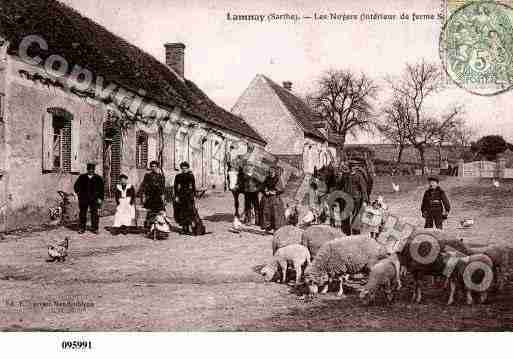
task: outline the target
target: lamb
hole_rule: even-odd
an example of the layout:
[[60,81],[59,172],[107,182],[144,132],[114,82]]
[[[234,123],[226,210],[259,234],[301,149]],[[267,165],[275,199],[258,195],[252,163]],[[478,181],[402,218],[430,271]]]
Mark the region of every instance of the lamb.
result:
[[319,286],[325,286],[330,279],[337,278],[341,281],[337,296],[344,297],[343,284],[347,274],[357,274],[368,270],[381,259],[386,257],[388,253],[385,247],[379,243],[370,239],[368,235],[363,235],[354,235],[346,238],[336,239],[325,243],[319,250],[311,265],[306,268],[305,273],[305,278],[310,294],[317,293]]
[[278,249],[273,257],[272,261],[263,268],[262,267],[261,273],[265,281],[271,281],[278,269],[281,269],[281,282],[286,283],[287,264],[291,263],[295,270],[296,276],[296,286],[300,283],[302,272],[302,267],[306,262],[306,266],[310,265],[311,258],[308,250],[306,247],[299,244],[292,244]]
[[312,258],[315,258],[316,254],[323,244],[335,239],[344,235],[339,228],[332,227],[328,225],[315,225],[307,228],[303,233],[301,239],[301,244],[307,247],[309,250]]
[[390,256],[381,260],[372,267],[366,284],[360,292],[360,298],[368,303],[375,300],[377,292],[384,289],[386,299],[388,303],[391,303],[393,296],[394,285],[397,290],[401,288],[400,276],[400,265],[399,260],[396,254],[391,254]]
[[[466,297],[467,304],[471,305],[473,301],[472,293],[478,290],[474,290],[468,287],[468,283],[465,283],[465,275],[470,275],[464,272],[468,268],[469,264],[479,262],[483,263],[493,272],[493,263],[491,258],[484,254],[480,253],[481,254],[475,254],[465,257],[459,257],[455,260],[455,265],[453,265],[453,269],[450,274],[447,275],[450,282],[450,292],[447,304],[450,305],[454,303],[454,297],[457,285],[459,284],[465,287]],[[480,303],[484,303],[487,298],[487,292],[486,283],[482,283],[486,286],[479,290]],[[448,262],[451,256],[450,254],[448,257],[444,255],[444,262]],[[486,272],[485,277],[481,280],[485,282],[486,276]]]
[[273,235],[272,246],[272,254],[275,255],[277,250],[288,245],[293,244],[301,244],[302,240],[303,230],[295,226],[291,225],[288,225],[281,227],[276,231],[275,231]]

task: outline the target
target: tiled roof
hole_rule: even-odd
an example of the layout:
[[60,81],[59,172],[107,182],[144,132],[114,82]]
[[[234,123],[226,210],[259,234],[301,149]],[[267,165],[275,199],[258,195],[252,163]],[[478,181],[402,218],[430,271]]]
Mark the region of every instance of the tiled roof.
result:
[[147,97],[167,108],[178,106],[188,113],[216,127],[229,130],[262,143],[266,143],[256,132],[240,118],[219,107],[190,81],[183,81],[164,64],[142,50],[124,40],[90,19],[83,16],[73,9],[55,0],[0,0],[0,33],[10,41],[9,54],[17,54],[19,44],[26,35],[38,35],[48,43],[48,51],[40,50],[33,54],[44,58],[54,54],[64,57],[71,67],[78,65],[91,71],[95,75],[104,77],[104,87],[110,83],[115,83],[131,91],[144,90]]
[[[314,126],[314,121],[322,121],[319,116],[320,115],[315,114],[305,102],[290,91],[277,84],[266,76],[261,75],[270,86],[288,110],[304,131],[306,135],[325,141],[327,138]],[[330,137],[329,142],[332,142]]]

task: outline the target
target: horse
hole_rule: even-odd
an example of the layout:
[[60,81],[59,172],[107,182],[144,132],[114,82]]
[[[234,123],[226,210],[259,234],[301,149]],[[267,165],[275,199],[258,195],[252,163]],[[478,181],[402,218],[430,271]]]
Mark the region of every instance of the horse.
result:
[[228,181],[228,188],[231,192],[233,196],[234,202],[234,208],[235,210],[234,215],[236,218],[240,218],[239,211],[239,198],[240,194],[244,194],[244,175],[241,167],[237,168],[239,169],[233,168],[229,168],[227,177]]
[[[359,230],[353,227],[363,204],[363,201],[369,199],[372,189],[372,177],[365,169],[359,166],[355,166],[343,172],[339,171],[331,164],[318,169],[314,168],[313,181],[320,181],[324,183],[326,187],[326,193],[324,197],[335,191],[343,191],[347,193],[352,197],[354,205],[351,215],[341,219],[341,224],[342,230],[346,235],[359,234]],[[333,220],[334,215],[333,206],[336,205],[340,214],[340,218],[342,218],[342,214],[346,207],[347,203],[343,198],[338,198],[329,210],[332,218],[331,224],[334,226],[336,225]]]

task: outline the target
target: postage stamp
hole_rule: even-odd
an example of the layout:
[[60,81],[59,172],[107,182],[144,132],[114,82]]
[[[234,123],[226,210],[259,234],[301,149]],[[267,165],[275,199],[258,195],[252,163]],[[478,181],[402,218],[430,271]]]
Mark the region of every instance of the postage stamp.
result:
[[447,20],[441,31],[439,48],[441,61],[449,79],[460,87],[474,94],[488,96],[495,95],[510,90],[513,86],[513,9],[509,4],[492,1],[475,2],[471,1],[448,0],[446,10]]

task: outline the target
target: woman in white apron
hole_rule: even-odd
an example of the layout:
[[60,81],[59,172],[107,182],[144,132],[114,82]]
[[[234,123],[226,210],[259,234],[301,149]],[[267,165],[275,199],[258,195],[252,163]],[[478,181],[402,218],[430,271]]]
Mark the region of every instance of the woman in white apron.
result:
[[114,227],[113,234],[119,234],[120,231],[126,235],[128,228],[134,224],[135,216],[135,199],[136,193],[134,187],[128,183],[128,177],[122,173],[120,176],[120,183],[116,186],[115,195],[115,199],[117,204],[113,227]]

